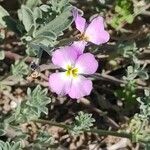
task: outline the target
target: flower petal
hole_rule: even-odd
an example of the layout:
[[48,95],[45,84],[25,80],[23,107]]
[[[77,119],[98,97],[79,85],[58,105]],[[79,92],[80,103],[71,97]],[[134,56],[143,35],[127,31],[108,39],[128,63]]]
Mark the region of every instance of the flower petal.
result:
[[83,52],[87,43],[88,42],[82,41],[74,41],[72,45],[70,46],[73,46],[77,51],[79,56],[80,55],[83,53]]
[[95,73],[98,67],[98,63],[93,54],[89,53],[85,53],[81,55],[80,55],[76,62],[75,67],[76,68],[78,68],[78,73],[83,74],[91,74]]
[[79,77],[73,79],[72,82],[70,90],[68,94],[71,98],[76,99],[78,99],[90,94],[93,87],[92,86],[92,81],[88,79],[81,75],[77,76]]
[[97,45],[104,43],[106,43],[110,38],[110,36],[108,32],[104,30],[104,22],[102,17],[98,16],[99,17],[94,18],[91,22],[87,28],[85,32],[85,37],[86,37],[89,39],[87,40]]
[[76,8],[74,11],[73,9],[73,14],[75,21],[76,28],[82,33],[84,32],[86,24],[86,22],[85,18],[83,18],[80,14],[79,16],[78,11]]
[[66,72],[61,72],[63,73],[54,73],[49,76],[49,86],[52,91],[58,94],[62,95],[66,95],[70,89],[71,83],[71,78],[67,77],[65,73]]
[[78,56],[78,53],[75,48],[70,46],[65,46],[67,47],[63,47],[59,49],[54,52],[53,52],[52,56],[52,60],[53,64],[54,64],[65,69],[67,69],[67,66],[70,65],[74,65],[76,60]]

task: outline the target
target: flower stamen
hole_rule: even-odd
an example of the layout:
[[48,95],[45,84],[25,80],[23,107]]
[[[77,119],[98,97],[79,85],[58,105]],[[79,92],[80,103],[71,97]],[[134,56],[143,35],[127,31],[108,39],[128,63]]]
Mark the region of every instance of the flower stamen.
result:
[[89,41],[89,37],[84,34],[79,34],[76,36],[78,40],[88,42]]
[[77,77],[78,75],[78,68],[75,68],[69,65],[67,67],[66,75],[68,76]]

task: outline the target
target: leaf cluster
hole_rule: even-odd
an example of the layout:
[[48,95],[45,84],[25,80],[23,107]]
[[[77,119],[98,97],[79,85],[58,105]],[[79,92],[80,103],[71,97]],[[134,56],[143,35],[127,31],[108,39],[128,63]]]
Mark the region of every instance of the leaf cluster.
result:
[[14,76],[18,79],[24,78],[23,77],[23,76],[28,74],[29,72],[29,68],[27,64],[22,60],[20,60],[22,61],[18,60],[16,61],[15,62],[15,63],[11,65],[11,71]]
[[0,22],[2,27],[5,28],[9,29],[13,31],[19,35],[26,47],[26,53],[31,56],[37,56],[39,52],[42,49],[49,53],[52,48],[58,44],[57,38],[62,35],[63,35],[63,31],[69,27],[73,21],[72,12],[71,12],[73,8],[70,4],[68,0],[56,0],[48,1],[47,4],[41,4],[40,0],[37,1],[27,0],[21,7],[18,11],[18,20],[14,20],[6,10],[2,7],[0,7]]
[[39,131],[37,134],[36,140],[35,140],[33,145],[32,146],[33,148],[39,150],[44,149],[42,150],[47,150],[47,148],[52,146],[53,145],[55,140],[54,139],[52,136],[52,134],[51,136],[48,132],[44,131]]
[[52,101],[51,100],[47,95],[48,89],[43,89],[38,85],[33,91],[29,88],[28,87],[26,100],[24,100],[20,105],[19,103],[15,111],[13,116],[9,118],[10,122],[18,123],[22,123],[30,121],[36,119],[38,119],[42,113],[47,114],[48,114],[48,108],[45,106]]
[[3,60],[5,58],[5,54],[3,50],[0,50],[0,60]]
[[38,51],[41,51],[41,48],[48,52],[52,49],[51,48],[55,46],[58,42],[57,43],[57,38],[62,35],[63,35],[63,31],[69,27],[72,22],[71,13],[72,7],[69,3],[68,0],[63,0],[59,1],[51,1],[46,4],[41,5],[32,9],[24,5],[23,4],[21,8],[18,12],[19,19],[22,23],[22,29],[23,36],[22,38],[27,45],[27,51],[26,51],[28,55],[32,55],[34,56],[38,54]]
[[137,58],[136,57],[132,58],[134,59],[133,66],[128,66],[126,70],[126,76],[123,76],[123,81],[124,79],[125,83],[121,85],[122,88],[115,92],[116,96],[117,96],[123,100],[125,100],[129,102],[129,104],[131,104],[130,102],[133,102],[134,103],[136,99],[136,90],[137,88],[136,79],[139,78],[142,80],[146,80],[150,78],[149,77],[147,70],[145,69],[145,65],[141,66]]
[[150,141],[150,91],[146,90],[145,90],[144,94],[145,96],[143,98],[139,97],[137,99],[138,103],[139,101],[140,107],[140,113],[135,114],[134,118],[131,120],[130,127],[131,130],[134,135],[134,139],[136,142],[140,142],[148,144]]
[[131,23],[132,23],[134,18],[133,11],[134,7],[133,9],[133,4],[132,0],[116,0],[115,3],[116,1],[115,8],[115,14],[112,19],[111,22],[111,26],[116,29],[119,29],[122,24],[126,23],[124,22]]
[[135,42],[133,41],[129,41],[125,42],[126,41],[122,42],[119,42],[117,45],[117,53],[120,54],[125,58],[132,58],[136,57],[139,53],[138,49]]
[[22,150],[20,143],[18,142],[14,143],[16,142],[13,142],[9,143],[11,142],[6,142],[0,141],[0,150]]
[[78,135],[84,132],[84,130],[89,130],[90,128],[91,126],[92,128],[94,121],[95,123],[95,119],[93,117],[92,119],[92,114],[85,113],[82,111],[81,110],[75,118],[74,124],[73,125],[71,129],[70,128],[70,133],[73,135]]

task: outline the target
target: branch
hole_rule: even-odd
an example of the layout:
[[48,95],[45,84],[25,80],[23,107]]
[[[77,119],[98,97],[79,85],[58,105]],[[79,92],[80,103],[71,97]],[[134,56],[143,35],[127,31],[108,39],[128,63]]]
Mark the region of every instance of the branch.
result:
[[[86,130],[85,128],[84,132],[89,132],[98,134],[102,136],[105,136],[110,135],[118,137],[127,138],[131,140],[132,140],[132,133],[119,132],[113,131],[104,130],[98,129],[94,129]],[[32,120],[32,121],[44,124],[48,124],[52,126],[56,126],[66,129],[71,129],[72,127],[72,126],[64,124],[59,123],[55,123],[47,120],[38,119],[36,120]]]

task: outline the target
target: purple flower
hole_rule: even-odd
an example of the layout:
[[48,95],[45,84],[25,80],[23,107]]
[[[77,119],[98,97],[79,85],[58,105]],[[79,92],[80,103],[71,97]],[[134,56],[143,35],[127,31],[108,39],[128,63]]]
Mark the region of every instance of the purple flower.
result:
[[67,47],[62,47],[54,52],[52,55],[52,63],[64,69],[64,72],[60,72],[51,74],[49,77],[49,85],[52,91],[58,94],[62,95],[66,95],[68,94],[71,98],[76,99],[78,99],[90,94],[92,89],[92,81],[82,75],[87,75],[94,74],[96,71],[98,67],[98,63],[92,54],[88,53],[81,54],[79,57],[77,50],[76,51],[75,47],[69,46],[65,46]]
[[73,15],[75,19],[75,23],[76,27],[80,32],[81,33],[80,38],[79,36],[80,41],[75,41],[73,44],[73,46],[77,48],[80,54],[83,53],[85,47],[87,43],[88,42],[89,42],[93,43],[97,45],[105,43],[110,39],[110,35],[109,34],[104,28],[104,21],[102,17],[100,16],[95,17],[89,24],[87,23],[86,22],[85,18],[84,18],[80,15],[79,15],[77,10],[73,10]]

